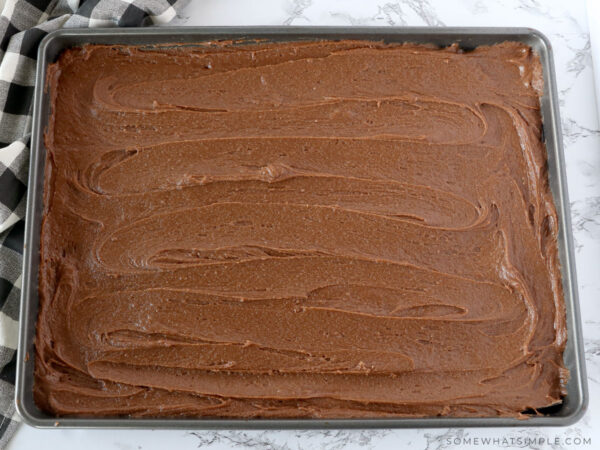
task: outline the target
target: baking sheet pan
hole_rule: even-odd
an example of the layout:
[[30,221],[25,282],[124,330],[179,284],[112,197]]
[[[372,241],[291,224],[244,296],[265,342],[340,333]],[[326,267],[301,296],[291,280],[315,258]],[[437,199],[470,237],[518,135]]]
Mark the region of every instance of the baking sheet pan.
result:
[[[27,208],[16,388],[16,407],[25,422],[37,427],[102,428],[162,428],[199,429],[272,428],[398,428],[490,426],[564,426],[576,422],[584,413],[587,403],[587,386],[578,301],[573,245],[554,67],[551,45],[547,38],[534,29],[519,28],[347,27],[165,27],[167,28],[58,30],[48,35],[39,47],[34,106]],[[456,42],[466,50],[507,41],[515,41],[529,44],[540,57],[543,69],[544,85],[541,108],[549,167],[549,180],[560,222],[558,244],[563,280],[568,337],[564,355],[565,364],[571,374],[567,386],[567,395],[561,405],[547,408],[542,416],[532,416],[525,420],[498,417],[482,418],[462,418],[448,417],[320,420],[316,419],[224,419],[154,418],[144,419],[121,417],[105,418],[71,417],[57,418],[39,410],[33,400],[35,330],[38,311],[38,277],[40,233],[43,205],[44,168],[46,153],[43,137],[50,113],[50,96],[44,90],[47,68],[64,49],[91,43],[100,44],[149,45],[176,43],[195,43],[220,39],[263,39],[267,41],[282,41],[336,39],[382,40],[388,42],[411,42],[446,46]]]

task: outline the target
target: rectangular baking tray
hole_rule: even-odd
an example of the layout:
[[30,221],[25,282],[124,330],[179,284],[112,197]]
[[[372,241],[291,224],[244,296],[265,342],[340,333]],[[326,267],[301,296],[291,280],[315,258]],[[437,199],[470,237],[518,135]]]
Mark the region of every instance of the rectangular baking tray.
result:
[[[24,260],[16,386],[16,407],[25,422],[35,427],[88,428],[267,429],[302,428],[398,428],[492,426],[565,426],[575,422],[584,414],[588,399],[581,330],[569,205],[566,182],[555,73],[551,45],[548,39],[535,29],[522,28],[339,27],[181,27],[175,28],[101,29],[58,30],[46,36],[39,47],[34,105],[25,237]],[[562,271],[568,337],[564,355],[565,365],[570,371],[566,397],[561,405],[547,408],[543,416],[533,416],[525,420],[510,418],[455,418],[451,417],[319,420],[315,419],[222,419],[154,418],[144,419],[121,417],[106,418],[68,417],[57,418],[39,410],[33,400],[35,330],[38,311],[38,277],[40,234],[43,206],[44,167],[46,154],[43,137],[50,113],[50,97],[45,90],[46,70],[64,49],[89,44],[153,45],[175,43],[191,44],[221,39],[230,40],[259,39],[272,42],[331,39],[350,39],[421,43],[445,46],[456,43],[466,50],[507,41],[527,43],[540,57],[543,69],[544,92],[540,102],[549,167],[549,179],[559,218],[558,248]]]

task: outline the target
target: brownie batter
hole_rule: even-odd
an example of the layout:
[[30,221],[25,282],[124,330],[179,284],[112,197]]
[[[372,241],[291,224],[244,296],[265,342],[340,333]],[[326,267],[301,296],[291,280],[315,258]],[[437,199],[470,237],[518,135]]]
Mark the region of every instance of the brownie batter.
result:
[[35,400],[42,409],[57,415],[88,415],[258,417],[524,416],[524,412],[560,403],[568,373],[561,359],[566,339],[565,314],[557,250],[557,216],[549,188],[539,103],[542,88],[541,65],[529,47],[513,42],[463,53],[457,46],[445,48],[352,41],[272,44],[211,43],[200,46],[150,49],[125,46],[89,46],[65,51],[50,68],[48,83],[54,109],[46,136],[47,157],[39,291],[40,303],[36,345]]

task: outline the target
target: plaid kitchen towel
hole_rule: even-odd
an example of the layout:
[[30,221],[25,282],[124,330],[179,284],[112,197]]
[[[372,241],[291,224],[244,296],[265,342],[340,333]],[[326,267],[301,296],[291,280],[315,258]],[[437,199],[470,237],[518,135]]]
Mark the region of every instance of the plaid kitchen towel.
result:
[[35,69],[38,44],[47,33],[62,27],[137,26],[169,22],[185,4],[185,0],[6,0],[0,18],[0,261],[0,449],[5,447],[19,420],[14,408],[14,387],[22,257],[29,140],[30,136],[32,99],[35,80]]

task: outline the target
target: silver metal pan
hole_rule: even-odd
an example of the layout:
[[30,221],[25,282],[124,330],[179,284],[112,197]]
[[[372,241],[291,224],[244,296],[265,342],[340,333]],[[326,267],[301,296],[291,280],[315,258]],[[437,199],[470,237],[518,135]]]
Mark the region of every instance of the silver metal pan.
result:
[[[568,196],[567,191],[554,66],[551,45],[547,38],[536,30],[524,28],[472,28],[286,27],[199,27],[191,28],[102,29],[61,30],[48,34],[39,47],[35,94],[25,237],[24,262],[16,388],[16,407],[26,423],[39,427],[121,428],[227,428],[358,428],[504,426],[555,426],[572,424],[582,416],[587,404],[587,388],[581,331]],[[547,409],[542,416],[533,416],[525,420],[509,418],[456,418],[448,417],[384,419],[290,420],[165,419],[53,417],[39,410],[33,401],[34,363],[34,345],[38,307],[38,276],[40,233],[43,206],[42,202],[46,151],[43,140],[43,133],[49,119],[50,99],[44,88],[47,68],[65,48],[91,44],[152,45],[174,43],[197,43],[210,40],[243,38],[282,41],[334,39],[352,39],[423,43],[445,46],[455,43],[466,49],[508,41],[527,43],[541,58],[545,88],[540,101],[549,166],[549,180],[560,221],[558,243],[562,274],[568,335],[564,361],[571,375],[567,385],[567,394],[562,404]]]

